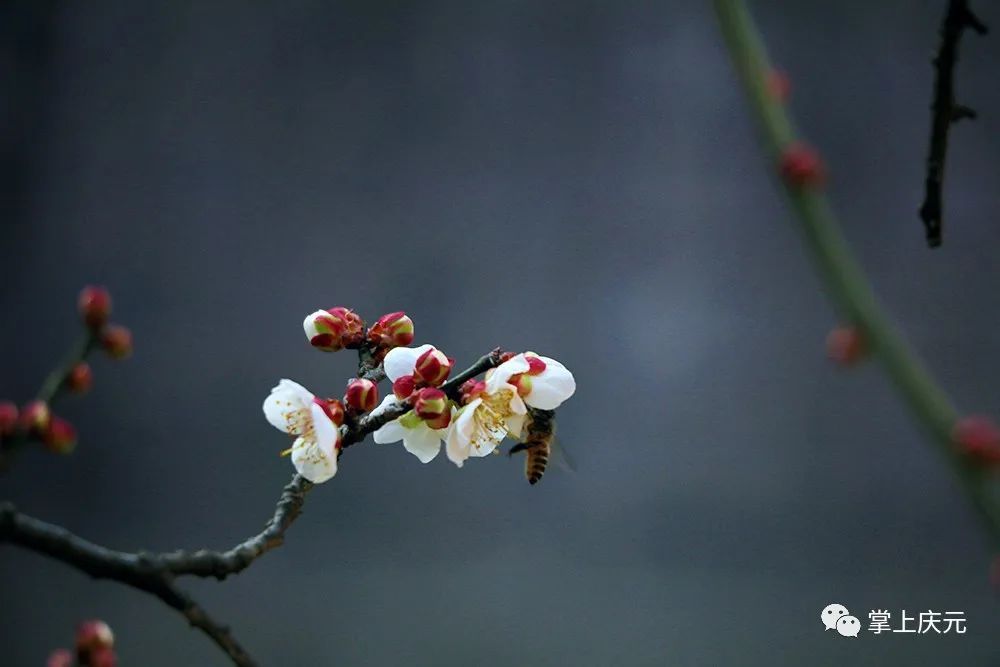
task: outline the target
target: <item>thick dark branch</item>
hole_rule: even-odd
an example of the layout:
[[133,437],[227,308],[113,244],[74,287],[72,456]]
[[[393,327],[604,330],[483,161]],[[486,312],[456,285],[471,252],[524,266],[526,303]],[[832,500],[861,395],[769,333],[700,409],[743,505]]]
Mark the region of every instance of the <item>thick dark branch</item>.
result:
[[975,119],[975,113],[971,108],[954,103],[954,71],[958,58],[959,41],[965,29],[970,28],[980,34],[986,34],[987,28],[969,9],[967,0],[950,0],[940,31],[941,41],[938,53],[934,60],[935,75],[930,144],[925,182],[925,195],[919,213],[925,227],[928,245],[935,248],[942,243],[942,197],[950,125],[963,118]]
[[210,638],[240,667],[255,667],[255,663],[226,628],[215,621],[188,595],[175,586],[171,575],[161,567],[158,557],[140,553],[136,554],[114,551],[81,538],[61,527],[21,514],[8,502],[0,505],[0,542],[8,542],[42,554],[70,565],[95,578],[115,580],[151,594],[183,614],[193,626],[201,630]]

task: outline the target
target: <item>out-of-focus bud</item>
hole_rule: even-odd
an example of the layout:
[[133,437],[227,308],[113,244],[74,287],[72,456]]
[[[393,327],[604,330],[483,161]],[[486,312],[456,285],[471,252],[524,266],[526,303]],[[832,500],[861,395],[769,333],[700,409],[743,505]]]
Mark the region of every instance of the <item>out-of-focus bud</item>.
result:
[[425,384],[432,386],[437,386],[444,382],[450,373],[453,364],[452,360],[439,350],[435,348],[431,348],[419,356],[415,364],[414,371],[414,375]]
[[92,651],[87,662],[83,663],[86,667],[117,667],[117,656],[113,649],[109,647],[102,647]]
[[19,412],[16,404],[10,401],[0,401],[0,438],[8,437],[14,433],[17,429],[19,417]]
[[98,329],[106,323],[111,312],[112,304],[110,294],[105,288],[97,286],[86,286],[80,293],[78,299],[78,307],[81,317],[86,325],[92,329]]
[[113,359],[124,359],[130,357],[133,351],[132,335],[129,329],[121,325],[113,324],[105,327],[100,336],[100,343],[105,352]]
[[795,187],[807,187],[821,185],[825,180],[825,170],[818,154],[814,149],[800,142],[795,142],[786,147],[782,153],[780,160],[780,173],[787,183]]
[[766,88],[768,93],[777,101],[783,103],[788,99],[791,89],[791,83],[789,78],[784,71],[773,69],[767,73],[766,84]]
[[312,401],[321,407],[326,414],[336,426],[340,426],[344,423],[345,413],[343,404],[338,399],[326,399],[315,397]]
[[416,382],[413,376],[402,376],[392,383],[393,392],[397,399],[401,401],[407,400],[413,393],[416,387]]
[[377,406],[379,397],[377,384],[371,380],[358,378],[351,380],[348,384],[345,393],[344,401],[349,409],[357,413],[364,413],[369,412]]
[[62,648],[53,651],[49,656],[46,663],[46,667],[74,667],[74,656],[69,650]]
[[51,420],[51,411],[47,403],[35,400],[29,403],[22,408],[20,415],[20,419],[21,427],[33,435],[38,435],[44,433],[47,429]]
[[69,454],[75,449],[77,438],[75,429],[69,421],[57,416],[52,416],[47,427],[42,435],[43,444],[51,451],[61,454]]
[[66,386],[71,392],[83,394],[89,391],[93,383],[93,376],[91,368],[88,363],[81,361],[72,367],[65,380]]
[[450,407],[448,399],[444,392],[436,388],[430,387],[425,387],[417,392],[414,402],[414,411],[421,419],[428,420],[436,420],[446,413],[450,413]]
[[956,422],[952,430],[952,441],[957,448],[977,464],[991,466],[1000,464],[1000,429],[990,418],[983,416],[968,416],[960,419]]
[[858,328],[851,326],[842,326],[831,330],[826,340],[826,349],[828,357],[837,364],[844,367],[851,367],[866,357],[868,352],[868,347],[864,335]]
[[378,347],[392,348],[409,345],[414,340],[414,326],[412,320],[402,310],[384,315],[371,327],[368,333],[368,338],[371,343]]
[[79,625],[76,632],[75,643],[77,654],[80,659],[98,649],[104,648],[111,649],[114,645],[114,636],[110,627],[103,620],[87,620]]
[[486,383],[483,381],[475,379],[470,379],[462,384],[459,389],[461,397],[462,404],[467,404],[484,392],[486,388]]

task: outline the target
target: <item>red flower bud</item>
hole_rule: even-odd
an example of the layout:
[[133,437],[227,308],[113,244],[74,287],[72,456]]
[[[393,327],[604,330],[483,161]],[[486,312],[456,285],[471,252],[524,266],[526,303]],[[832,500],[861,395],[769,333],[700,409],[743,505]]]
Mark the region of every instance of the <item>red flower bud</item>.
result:
[[114,359],[125,359],[133,353],[132,335],[129,329],[120,325],[113,324],[108,326],[101,332],[100,339],[100,343],[102,347],[109,356]]
[[417,392],[414,402],[414,411],[420,419],[429,420],[435,420],[440,419],[443,414],[450,413],[450,407],[448,399],[444,392],[436,388],[430,387],[425,387]]
[[336,307],[330,309],[317,311],[306,317],[303,323],[304,330],[311,345],[323,351],[334,352],[344,348],[357,348],[363,340],[364,334],[364,322],[356,313],[344,307]]
[[486,383],[483,381],[474,379],[470,379],[462,384],[459,389],[461,397],[461,402],[465,404],[469,403],[485,391],[486,387]]
[[394,394],[398,400],[403,401],[408,399],[414,391],[416,386],[416,382],[413,376],[404,376],[397,379],[393,384],[393,390]]
[[317,397],[312,401],[321,407],[326,414],[337,427],[341,426],[344,422],[345,414],[343,405],[338,399],[324,399]]
[[536,376],[541,374],[546,370],[547,366],[545,363],[540,357],[529,354],[525,356],[525,358],[529,366],[528,375]]
[[368,332],[368,338],[371,343],[378,347],[392,348],[409,345],[414,340],[414,326],[412,320],[402,311],[382,315]]
[[78,299],[78,309],[85,324],[92,329],[98,329],[105,324],[111,312],[112,304],[110,294],[105,288],[96,286],[86,286],[80,293]]
[[837,364],[844,367],[849,367],[857,363],[867,356],[868,348],[866,340],[863,334],[858,328],[851,326],[843,326],[834,329],[829,333],[825,343],[828,357]]
[[7,437],[14,434],[17,429],[19,418],[19,412],[16,404],[10,401],[0,401],[0,438]]
[[113,648],[114,642],[114,635],[108,624],[101,620],[89,620],[80,624],[77,628],[75,642],[78,656],[82,658],[95,650],[103,648]]
[[102,647],[92,651],[89,656],[89,660],[85,663],[86,667],[117,667],[117,656],[113,649],[108,647]]
[[518,354],[510,351],[505,351],[500,353],[499,357],[499,361],[502,363],[508,361],[512,358]]
[[82,361],[73,366],[66,378],[66,387],[71,391],[75,393],[86,393],[92,387],[93,381],[93,376],[91,368],[88,363]]
[[72,653],[68,649],[60,648],[62,649],[57,649],[50,654],[46,663],[46,667],[74,667],[74,658]]
[[51,418],[51,412],[46,402],[36,400],[29,403],[22,408],[20,416],[20,422],[23,429],[36,436],[45,432],[49,425]]
[[419,380],[428,385],[433,386],[437,386],[444,382],[447,378],[454,362],[442,352],[435,348],[431,348],[419,356],[415,364],[414,370],[414,374]]
[[432,419],[424,420],[427,426],[432,429],[439,430],[449,427],[452,417],[451,409],[444,411],[437,419]]
[[972,461],[980,465],[993,465],[1000,464],[1000,429],[989,417],[979,416],[968,416],[960,419],[956,422],[952,430],[952,440],[955,446]]
[[345,394],[344,401],[350,410],[359,413],[371,412],[378,404],[379,396],[377,384],[370,379],[352,379],[348,384]]
[[806,187],[819,185],[825,181],[825,171],[819,155],[811,148],[796,141],[785,148],[780,158],[780,171],[787,184],[794,187]]
[[50,451],[61,454],[69,454],[75,449],[77,437],[75,429],[69,421],[57,416],[52,416],[47,428],[42,435],[43,442]]

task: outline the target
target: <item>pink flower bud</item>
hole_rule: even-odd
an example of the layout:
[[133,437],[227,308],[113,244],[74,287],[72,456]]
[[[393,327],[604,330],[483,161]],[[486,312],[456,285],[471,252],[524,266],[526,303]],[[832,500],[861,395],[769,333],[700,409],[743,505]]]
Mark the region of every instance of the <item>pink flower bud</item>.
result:
[[49,656],[46,663],[46,667],[74,667],[74,656],[68,649],[60,648],[52,652]]
[[1000,430],[990,418],[983,416],[968,416],[958,420],[952,430],[952,441],[957,448],[977,464],[991,466],[1000,464]]
[[114,642],[114,635],[108,624],[101,620],[89,620],[80,624],[77,628],[75,642],[77,653],[81,658],[100,648],[113,648]]
[[78,309],[85,324],[92,329],[98,329],[105,324],[111,312],[112,304],[110,294],[105,288],[96,286],[86,286],[80,293],[78,299]]
[[92,651],[89,656],[89,660],[85,663],[86,667],[117,667],[117,656],[113,649],[109,647],[101,647]]
[[530,354],[526,354],[525,358],[529,366],[528,375],[535,376],[539,375],[545,371],[547,367],[546,363],[539,357]]
[[452,367],[453,361],[442,352],[435,348],[431,348],[419,356],[415,364],[414,370],[414,374],[419,380],[428,385],[433,386],[438,386],[446,380]]
[[485,391],[486,387],[486,383],[483,381],[474,379],[470,379],[462,384],[459,389],[461,397],[461,402],[465,404],[469,403]]
[[73,366],[68,374],[65,381],[66,387],[72,392],[80,394],[85,393],[92,387],[93,381],[93,376],[91,368],[88,363],[82,361]]
[[413,376],[402,376],[393,383],[393,392],[397,399],[401,401],[407,400],[413,393],[416,387],[416,382]]
[[326,399],[314,397],[313,402],[321,407],[325,413],[335,425],[339,427],[344,423],[345,413],[343,405],[338,399]]
[[69,454],[75,449],[77,437],[75,429],[69,421],[57,416],[52,416],[47,428],[42,435],[43,444],[51,451],[61,454]]
[[414,403],[414,411],[420,419],[429,420],[436,420],[441,418],[446,412],[450,413],[450,408],[448,399],[444,392],[436,388],[430,387],[425,387],[417,392]]
[[352,380],[348,383],[344,398],[344,401],[349,409],[357,413],[364,413],[369,412],[375,408],[378,404],[379,395],[377,384],[370,380],[361,378]]
[[368,338],[371,343],[378,347],[392,348],[409,345],[414,340],[414,326],[412,320],[402,310],[384,315],[372,326],[368,333]]
[[819,155],[811,148],[800,142],[795,142],[786,147],[782,153],[780,161],[780,171],[782,176],[789,185],[796,187],[806,187],[817,186],[825,182],[825,171]]
[[20,422],[23,429],[36,436],[44,433],[47,429],[51,420],[51,412],[48,405],[45,402],[36,400],[29,403],[22,408],[20,416]]
[[837,364],[844,367],[851,367],[866,357],[868,353],[868,347],[864,336],[858,328],[851,326],[843,326],[834,329],[829,333],[825,343],[828,357]]
[[306,317],[303,323],[304,331],[311,344],[318,349],[329,352],[335,352],[341,349],[357,347],[363,339],[364,327],[364,321],[351,310],[344,307],[337,307],[326,310],[319,310]]
[[129,329],[120,325],[113,324],[108,326],[101,332],[100,339],[100,343],[105,352],[113,359],[124,359],[132,355],[133,350],[132,335]]
[[19,412],[16,404],[10,401],[0,401],[0,438],[7,437],[14,434],[17,429],[19,418]]

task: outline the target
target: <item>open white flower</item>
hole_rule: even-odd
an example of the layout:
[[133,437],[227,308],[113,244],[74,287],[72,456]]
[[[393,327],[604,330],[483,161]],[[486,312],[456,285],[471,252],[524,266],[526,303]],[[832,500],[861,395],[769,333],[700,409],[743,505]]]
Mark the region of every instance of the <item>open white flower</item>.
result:
[[575,393],[576,385],[573,375],[559,362],[551,358],[539,356],[531,351],[516,355],[500,365],[486,377],[487,392],[491,385],[498,386],[505,383],[515,386],[520,396],[529,407],[545,410],[554,410]]
[[507,383],[492,383],[488,382],[485,390],[453,415],[452,422],[447,434],[446,451],[450,460],[460,467],[468,457],[481,457],[491,454],[506,436],[519,437],[525,423],[527,410],[515,387]]
[[386,355],[383,361],[383,368],[390,382],[394,382],[403,377],[413,375],[417,359],[422,355],[429,350],[435,349],[434,345],[426,344],[414,348],[404,347],[397,347],[390,350]]
[[[404,448],[419,459],[423,463],[428,463],[438,455],[442,441],[445,437],[448,429],[434,429],[429,427],[426,421],[419,417],[411,410],[400,417],[385,424],[373,433],[373,438],[376,443],[385,444],[402,440]],[[377,415],[396,402],[395,396],[389,394],[371,414]]]
[[263,410],[268,421],[281,431],[298,436],[290,449],[291,459],[296,471],[312,483],[320,483],[332,478],[337,472],[337,448],[340,443],[340,432],[325,402],[320,400],[302,386],[290,380],[282,379],[264,401]]

